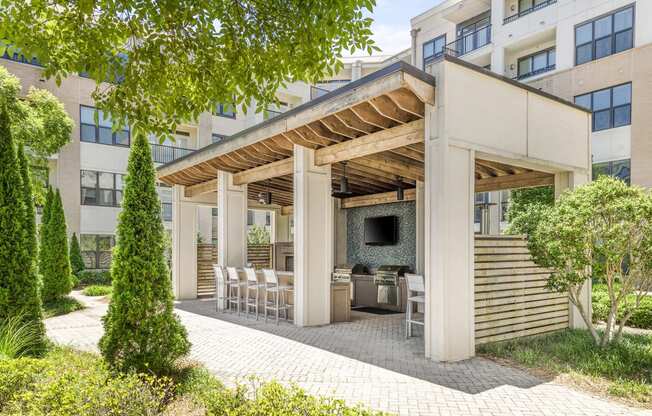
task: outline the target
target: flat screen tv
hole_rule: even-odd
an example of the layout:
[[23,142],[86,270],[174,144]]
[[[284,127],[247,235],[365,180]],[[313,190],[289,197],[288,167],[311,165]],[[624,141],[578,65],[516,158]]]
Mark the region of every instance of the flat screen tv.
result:
[[397,243],[398,239],[398,216],[384,216],[382,217],[373,217],[365,218],[364,230],[365,245],[393,245]]

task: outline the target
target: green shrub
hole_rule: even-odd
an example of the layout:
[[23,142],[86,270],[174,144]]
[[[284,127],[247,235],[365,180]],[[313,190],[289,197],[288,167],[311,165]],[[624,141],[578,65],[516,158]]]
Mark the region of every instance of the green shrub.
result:
[[[592,294],[593,321],[605,321],[608,317],[610,301],[607,290],[606,285],[602,284],[594,284]],[[635,309],[629,320],[627,322],[627,326],[644,329],[652,329],[652,297],[648,296],[641,300],[639,307]],[[629,295],[627,298],[627,303],[621,303],[620,308],[617,315],[619,320],[630,311],[635,301],[635,295]]]
[[78,275],[79,281],[79,285],[83,286],[94,285],[112,285],[112,280],[110,271],[98,271],[84,270]]
[[114,374],[96,355],[64,349],[56,349],[41,360],[27,359],[0,361],[0,414],[14,415],[19,414],[39,416],[52,415],[134,415],[159,415],[174,391],[171,380],[138,374]]
[[[6,107],[3,104],[0,108],[0,323],[19,316],[24,323],[33,325],[41,340],[40,347],[45,341],[45,332],[42,320],[41,302],[38,287],[38,281],[34,261],[34,230],[25,222],[31,208],[24,205],[28,198],[29,183],[23,184],[22,176],[26,174],[25,169],[21,169],[23,154],[17,155],[10,129]],[[11,88],[20,90],[20,85],[16,84]],[[2,85],[2,90],[6,92],[6,86]],[[18,153],[22,153],[21,147]]]
[[43,307],[45,319],[46,318],[63,315],[79,310],[84,309],[84,305],[74,298],[69,296],[66,296],[44,303]]
[[40,249],[41,253],[40,272],[43,277],[43,283],[42,294],[44,302],[49,302],[69,294],[72,288],[71,273],[65,217],[60,193],[58,189],[51,199],[51,205],[46,219],[43,225],[45,240]]
[[12,359],[20,357],[40,348],[42,341],[42,335],[38,323],[26,321],[20,316],[13,316],[0,322],[0,360]]
[[173,297],[170,276],[165,257],[165,231],[162,223],[160,203],[156,189],[156,177],[149,143],[143,134],[136,134],[130,152],[121,211],[118,221],[117,234],[117,244],[114,250],[111,269],[113,292],[108,312],[103,319],[105,332],[100,341],[100,349],[104,357],[111,366],[122,371],[152,372],[156,374],[168,373],[175,361],[189,352],[190,346],[186,331],[173,311]]
[[70,253],[69,251],[71,268],[73,276],[78,276],[85,268],[84,262],[82,257],[81,250],[77,237],[75,232],[73,234],[70,241]]
[[83,291],[82,293],[87,296],[104,296],[108,295],[112,293],[112,286],[96,285],[90,285],[92,286],[87,286]]

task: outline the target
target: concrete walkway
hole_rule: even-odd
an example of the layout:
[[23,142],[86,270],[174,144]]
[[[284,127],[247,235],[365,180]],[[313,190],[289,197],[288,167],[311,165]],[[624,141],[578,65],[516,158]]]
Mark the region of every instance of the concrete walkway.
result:
[[[353,322],[314,328],[298,328],[284,322],[278,325],[230,314],[216,314],[213,301],[186,301],[177,304],[177,311],[187,329],[193,345],[191,355],[221,379],[230,384],[254,375],[264,379],[275,379],[285,383],[296,383],[313,394],[339,397],[352,404],[361,403],[374,409],[407,415],[587,415],[652,415],[652,412],[629,408],[552,382],[545,382],[523,372],[479,358],[457,363],[435,363],[424,358],[421,338],[404,339],[403,315],[378,316],[356,313]],[[48,335],[56,342],[95,352],[102,332],[100,319],[108,307],[104,301],[75,294],[89,308],[67,315],[47,320]]]

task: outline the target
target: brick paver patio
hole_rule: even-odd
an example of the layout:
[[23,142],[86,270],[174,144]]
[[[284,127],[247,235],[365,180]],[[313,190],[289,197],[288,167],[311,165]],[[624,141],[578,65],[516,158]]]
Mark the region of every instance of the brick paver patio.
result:
[[[422,338],[404,339],[403,315],[376,316],[356,313],[353,322],[314,328],[298,328],[284,322],[278,325],[230,314],[215,313],[213,301],[198,301],[178,302],[177,311],[188,330],[192,345],[192,357],[202,363],[225,382],[245,381],[251,375],[300,385],[312,394],[336,396],[354,404],[359,402],[374,409],[409,415],[652,415],[652,412],[629,408],[552,382],[545,382],[523,372],[479,358],[457,363],[435,363],[424,358]],[[47,320],[48,334],[54,341],[93,351],[102,333],[100,318],[106,311],[106,303],[80,296],[90,306],[86,310]]]

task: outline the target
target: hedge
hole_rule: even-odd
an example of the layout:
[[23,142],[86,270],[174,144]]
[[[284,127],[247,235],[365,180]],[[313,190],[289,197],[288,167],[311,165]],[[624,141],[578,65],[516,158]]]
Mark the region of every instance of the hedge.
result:
[[97,271],[85,270],[80,272],[78,278],[78,286],[101,285],[111,285],[112,281],[111,275],[110,271]]
[[227,388],[204,368],[196,367],[177,367],[172,377],[157,377],[135,373],[123,374],[111,371],[99,356],[66,348],[56,348],[41,359],[24,358],[0,361],[0,415],[66,416],[70,415],[81,416],[110,415],[134,416],[173,415],[181,414],[245,416],[264,415],[287,416],[370,416],[383,414],[360,408],[347,406],[343,401],[325,397],[314,397],[297,387],[286,387],[274,382],[264,383],[253,381],[246,387],[241,385],[233,389]]
[[[592,295],[593,321],[606,321],[610,306],[610,302],[606,286],[603,284],[594,284]],[[652,329],[652,296],[646,296],[641,302],[640,306],[634,312],[631,317],[625,324],[630,327],[645,329]],[[630,308],[621,308],[618,313],[618,318],[621,319]],[[634,300],[634,296],[630,295],[628,299],[632,304]]]

